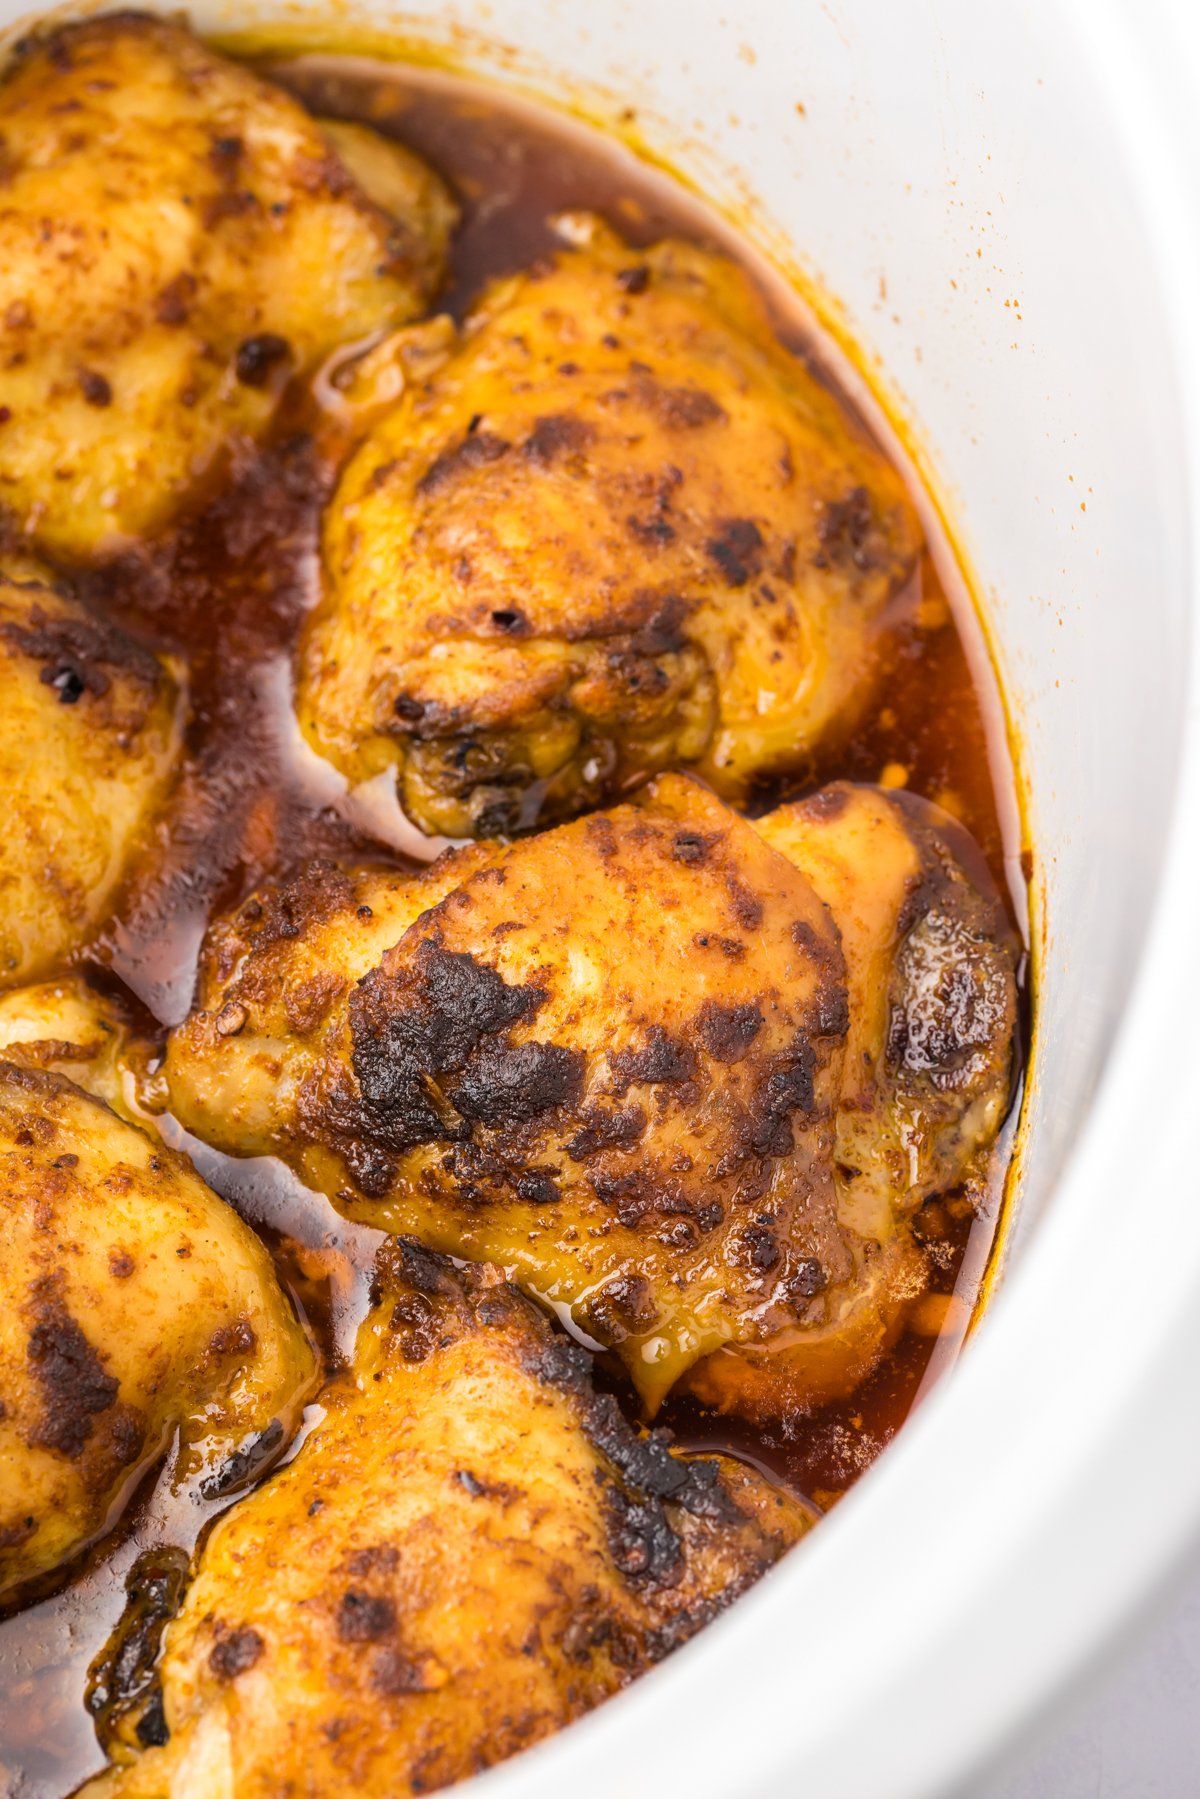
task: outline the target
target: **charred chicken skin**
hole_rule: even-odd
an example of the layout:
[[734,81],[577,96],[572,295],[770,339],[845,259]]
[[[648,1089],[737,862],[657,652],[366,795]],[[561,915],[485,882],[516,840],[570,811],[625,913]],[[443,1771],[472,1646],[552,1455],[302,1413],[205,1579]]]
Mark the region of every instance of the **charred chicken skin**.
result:
[[[185,1160],[62,1076],[15,1061],[0,1061],[0,1587],[0,1604],[34,1591],[115,1523],[142,1475],[178,1441],[173,1478],[232,1487],[283,1448],[315,1383],[314,1357],[259,1240],[198,1178]],[[60,1023],[60,1060],[80,1019],[67,1012]]]
[[428,833],[491,837],[592,808],[669,765],[692,764],[725,797],[739,798],[755,776],[803,764],[815,745],[855,718],[871,686],[872,648],[889,602],[915,568],[921,533],[900,480],[801,361],[780,349],[758,294],[732,262],[678,241],[635,252],[593,219],[573,219],[575,245],[529,273],[489,289],[440,368],[408,386],[350,462],[327,512],[324,547],[326,595],[301,646],[296,709],[308,740],[355,782],[395,768],[404,810]]
[[838,923],[845,958],[848,1006],[833,1151],[839,1218],[855,1255],[855,1278],[814,1297],[813,1312],[758,1342],[719,1352],[692,1371],[688,1385],[705,1402],[763,1421],[788,1413],[799,1393],[814,1398],[844,1397],[856,1387],[896,1339],[929,1273],[908,1226],[925,1199],[980,1171],[1012,1101],[1016,1028],[1016,942],[977,848],[948,815],[921,800],[840,782],[757,821],[758,832],[804,874]]
[[201,978],[201,1012],[172,1036],[166,1066],[172,1109],[191,1131],[236,1153],[280,1153],[354,1218],[417,1235],[436,1248],[513,1267],[529,1290],[571,1307],[586,1331],[616,1345],[652,1405],[693,1361],[738,1333],[739,1321],[788,1298],[814,1261],[844,1279],[852,1269],[838,1230],[829,1151],[846,1002],[836,927],[807,882],[748,825],[687,777],[665,776],[645,804],[620,808],[500,850],[470,849],[419,878],[325,872],[249,908],[212,937]]
[[897,1331],[925,1273],[906,1221],[928,1192],[955,1179],[992,1136],[1009,1098],[1014,1017],[1012,945],[997,903],[964,874],[936,817],[911,814],[875,790],[840,787],[751,826],[687,776],[663,776],[640,801],[502,848],[452,852],[423,876],[317,868],[295,885],[261,893],[212,933],[202,959],[198,1011],[171,1036],[165,1067],[173,1111],[190,1130],[234,1154],[277,1153],[349,1215],[472,1259],[494,1260],[621,1357],[649,1409],[689,1370],[711,1398],[770,1416],[852,1389]]
[[289,377],[308,374],[335,348],[401,324],[421,311],[440,273],[453,207],[434,177],[404,151],[361,126],[323,129],[280,89],[208,50],[179,25],[129,12],[58,27],[19,43],[0,83],[0,527],[65,563],[106,554],[161,528],[234,443],[264,433]]
[[361,1329],[353,1364],[324,1393],[325,1415],[291,1464],[219,1522],[204,1545],[192,1586],[165,1639],[161,1681],[170,1742],[86,1788],[88,1799],[261,1799],[284,1793],[426,1794],[494,1764],[595,1707],[696,1632],[766,1571],[809,1525],[808,1514],[753,1471],[723,1457],[681,1456],[663,1433],[631,1429],[611,1397],[593,1391],[588,1354],[549,1326],[494,1267],[462,1271],[404,1240],[388,1243],[378,1262],[375,1306]]

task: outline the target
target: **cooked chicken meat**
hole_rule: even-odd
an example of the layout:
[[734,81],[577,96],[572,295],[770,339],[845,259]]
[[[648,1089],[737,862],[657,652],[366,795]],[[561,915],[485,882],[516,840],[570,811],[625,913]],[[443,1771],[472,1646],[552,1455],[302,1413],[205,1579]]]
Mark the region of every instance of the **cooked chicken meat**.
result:
[[687,1639],[769,1568],[808,1526],[807,1514],[753,1471],[721,1457],[680,1456],[663,1435],[632,1431],[612,1399],[593,1392],[586,1353],[553,1330],[492,1267],[458,1273],[443,1260],[400,1240],[381,1252],[375,1306],[361,1330],[353,1367],[323,1395],[326,1414],[290,1465],[216,1524],[180,1614],[167,1630],[161,1676],[169,1742],[85,1789],[91,1799],[271,1799],[282,1793],[400,1796],[429,1792],[494,1764],[588,1711]]
[[[1007,1104],[1013,1021],[1011,946],[997,906],[978,895],[936,833],[872,792],[841,788],[756,830],[688,777],[664,776],[641,801],[509,846],[452,853],[423,876],[317,869],[295,885],[262,893],[212,933],[202,960],[198,1010],[170,1039],[166,1068],[172,1108],[190,1130],[234,1154],[277,1153],[351,1217],[417,1235],[435,1248],[511,1267],[526,1290],[571,1312],[582,1329],[618,1352],[650,1409],[695,1364],[727,1345],[745,1409],[788,1409],[854,1386],[895,1332],[925,1273],[905,1220],[930,1183],[952,1178]],[[797,1352],[759,1372],[733,1349],[796,1340]],[[921,1130],[931,1137],[926,1166],[893,1153]],[[802,873],[792,842],[767,843],[808,829],[815,840]],[[877,889],[876,850],[890,884]],[[961,994],[979,984],[974,1011]]]
[[65,593],[35,579],[8,579],[0,565],[0,784],[7,807],[0,847],[0,984],[27,980],[48,970],[89,939],[106,920],[136,851],[143,845],[167,790],[179,744],[180,702],[175,680],[155,657]]
[[907,1223],[925,1199],[960,1182],[993,1143],[1011,1101],[1016,1023],[1016,945],[984,865],[968,835],[938,808],[910,797],[841,782],[757,821],[758,831],[804,873],[838,922],[846,965],[849,1006],[834,1148],[839,1217],[855,1250],[856,1276],[838,1289],[814,1292],[811,1311],[760,1345],[744,1342],[693,1369],[688,1384],[703,1400],[764,1420],[786,1413],[798,1394],[837,1398],[853,1390],[895,1339],[928,1275]]
[[137,1054],[127,1019],[118,1004],[77,976],[0,993],[0,1059],[64,1076],[132,1122],[140,1122],[136,1099],[137,1077],[134,1061],[141,1067],[146,1056]]
[[178,1440],[174,1478],[232,1487],[281,1449],[312,1386],[315,1363],[306,1338],[278,1285],[266,1249],[179,1156],[62,1077],[4,1060],[0,1064],[0,1582],[0,1602],[40,1583],[113,1525],[142,1476]]
[[458,205],[447,186],[426,162],[398,142],[361,123],[319,116],[314,123],[369,202],[387,217],[391,257],[389,273],[395,282],[407,278],[412,293],[402,308],[405,313],[418,312],[432,298],[446,274],[449,244],[458,219]]
[[803,764],[817,742],[853,721],[873,682],[872,653],[888,603],[915,568],[921,533],[900,480],[801,361],[780,349],[760,299],[734,264],[679,241],[636,252],[594,221],[574,219],[578,246],[486,293],[441,369],[408,387],[351,460],[327,513],[324,548],[326,594],[301,647],[296,710],[310,743],[355,782],[396,768],[404,810],[427,832],[490,837],[595,806],[670,764],[691,763],[726,797],[739,797],[754,776]]
[[0,520],[59,560],[91,558],[159,529],[234,441],[264,432],[289,377],[309,373],[331,350],[402,323],[421,310],[438,279],[453,208],[436,179],[406,152],[362,127],[336,128],[337,144],[282,90],[206,49],[178,24],[125,12],[63,26],[19,43],[0,87]]
[[808,883],[751,828],[693,781],[669,775],[650,799],[497,851],[471,850],[420,878],[324,872],[251,904],[211,940],[202,965],[199,1012],[172,1036],[166,1070],[173,1111],[189,1129],[233,1153],[280,1153],[353,1218],[417,1235],[434,1247],[512,1267],[527,1289],[571,1308],[588,1332],[618,1346],[644,1396],[653,1405],[684,1369],[774,1306],[793,1316],[792,1285],[815,1263],[846,1275],[851,1265],[837,1227],[830,1150],[846,999],[836,929]]
[[838,1117],[836,1152],[860,1229],[876,1231],[891,1205],[912,1208],[937,1189],[953,1186],[974,1151],[993,1142],[1011,1099],[1012,1047],[1016,1024],[1013,970],[1017,948],[982,858],[966,832],[940,809],[914,796],[839,782],[800,802],[781,807],[755,823],[760,834],[804,873],[838,922],[847,967],[850,1024]]

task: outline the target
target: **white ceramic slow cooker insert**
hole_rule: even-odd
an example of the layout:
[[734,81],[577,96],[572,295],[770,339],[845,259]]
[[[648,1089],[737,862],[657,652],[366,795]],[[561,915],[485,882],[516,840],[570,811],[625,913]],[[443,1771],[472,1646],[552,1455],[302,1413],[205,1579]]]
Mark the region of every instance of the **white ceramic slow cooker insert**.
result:
[[[931,482],[977,578],[1021,745],[1043,916],[1034,1077],[1005,1279],[967,1351],[882,1458],[799,1552],[684,1651],[584,1722],[475,1783],[481,1799],[687,1794],[687,1799],[926,1799],[961,1790],[1150,1595],[1200,1527],[1200,1439],[1193,1396],[1200,1367],[1200,1193],[1190,1153],[1200,1062],[1189,1002],[1200,990],[1200,675],[1194,633],[1200,375],[1194,310],[1200,289],[1200,57],[1189,63],[1184,0],[1043,0],[985,6],[957,0],[418,0],[395,12],[382,0],[342,0],[336,13],[277,0],[197,0],[188,13],[200,31],[326,20],[344,42],[358,21],[447,48],[460,66],[612,118],[633,107],[645,139],[774,248],[782,246],[843,309],[843,322],[920,444]],[[0,0],[0,26],[30,15],[20,0]]]

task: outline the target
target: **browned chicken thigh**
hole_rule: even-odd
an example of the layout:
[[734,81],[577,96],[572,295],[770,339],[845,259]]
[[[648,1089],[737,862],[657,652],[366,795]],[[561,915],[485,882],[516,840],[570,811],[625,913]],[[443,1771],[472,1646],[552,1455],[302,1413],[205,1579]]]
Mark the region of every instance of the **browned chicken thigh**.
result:
[[137,1039],[120,1005],[78,976],[65,977],[0,993],[0,1057],[31,1068],[63,1076],[134,1124],[153,1125],[138,1108],[138,1092],[148,1060],[157,1059],[157,1047]]
[[830,1151],[846,1004],[836,927],[809,884],[748,825],[687,777],[664,776],[649,799],[498,850],[454,856],[423,878],[331,873],[252,903],[210,941],[201,976],[201,1010],[171,1038],[166,1068],[173,1111],[190,1130],[234,1153],[279,1152],[353,1218],[418,1235],[436,1248],[513,1267],[527,1289],[571,1309],[585,1330],[620,1349],[642,1394],[654,1405],[687,1367],[771,1307],[787,1318],[815,1263],[842,1279],[852,1267],[837,1224]]
[[757,821],[758,831],[805,874],[838,921],[847,969],[848,1015],[834,1145],[838,1214],[855,1257],[854,1278],[813,1295],[811,1310],[781,1330],[714,1355],[690,1372],[689,1387],[702,1399],[762,1421],[787,1413],[799,1394],[830,1398],[851,1392],[896,1338],[928,1274],[908,1224],[925,1199],[960,1182],[990,1150],[1012,1099],[1016,1029],[1016,943],[979,853],[964,830],[938,808],[908,796],[841,782]]
[[108,553],[163,526],[234,442],[262,435],[290,376],[308,374],[331,351],[415,317],[439,278],[454,208],[434,176],[406,152],[361,126],[333,126],[331,137],[280,89],[207,49],[178,24],[130,12],[60,26],[19,43],[0,84],[0,526],[67,563]]
[[0,846],[0,986],[42,975],[86,943],[107,919],[138,851],[145,847],[167,796],[180,745],[183,704],[175,676],[159,659],[32,568],[8,577],[0,560],[0,786],[8,806]]
[[308,740],[355,782],[395,768],[404,809],[426,832],[491,837],[596,806],[670,764],[691,763],[723,794],[737,798],[756,775],[801,764],[834,727],[852,722],[872,684],[872,652],[888,602],[915,568],[921,533],[901,482],[803,362],[779,348],[764,307],[742,272],[724,258],[674,240],[635,252],[595,220],[573,220],[578,246],[486,293],[442,367],[407,386],[349,464],[326,514],[326,594],[301,647],[296,709]]
[[170,1743],[86,1788],[89,1799],[271,1799],[280,1794],[399,1796],[431,1792],[494,1764],[588,1711],[689,1638],[764,1573],[807,1528],[808,1514],[753,1471],[723,1457],[680,1456],[663,1434],[631,1430],[612,1399],[593,1392],[587,1353],[553,1330],[493,1267],[456,1272],[448,1262],[400,1240],[380,1254],[374,1308],[361,1330],[353,1366],[325,1391],[325,1415],[292,1463],[219,1522],[203,1547],[195,1580],[166,1636],[161,1678]]
[[1012,945],[999,906],[963,875],[939,826],[869,789],[838,788],[753,827],[688,777],[665,776],[638,802],[500,849],[452,853],[423,876],[318,869],[292,887],[263,892],[212,933],[203,957],[198,1010],[170,1039],[166,1067],[172,1108],[190,1130],[234,1154],[278,1153],[346,1213],[472,1259],[491,1259],[621,1357],[650,1409],[688,1370],[715,1397],[745,1410],[778,1413],[854,1387],[899,1327],[925,1273],[906,1221],[926,1193],[959,1177],[973,1151],[989,1142],[1008,1102],[1014,1018]]
[[[43,992],[24,1027],[9,1018],[16,1037],[0,1072],[0,1605],[41,1584],[116,1522],[142,1475],[175,1445],[174,1479],[237,1483],[239,1467],[252,1468],[283,1448],[315,1383],[313,1352],[276,1280],[267,1251],[235,1213],[206,1188],[183,1158],[62,1076],[34,1066],[52,1042],[32,1015],[52,1003]],[[61,1066],[76,1050],[94,1073],[93,1032],[104,1019],[74,995],[59,1017],[56,1059]]]

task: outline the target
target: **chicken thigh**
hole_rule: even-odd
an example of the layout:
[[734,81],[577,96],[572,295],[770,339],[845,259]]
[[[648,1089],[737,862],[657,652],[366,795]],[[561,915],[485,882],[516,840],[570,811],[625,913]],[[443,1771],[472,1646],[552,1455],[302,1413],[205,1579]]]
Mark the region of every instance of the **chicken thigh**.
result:
[[763,1422],[787,1413],[800,1393],[812,1399],[843,1397],[859,1383],[895,1339],[928,1274],[908,1225],[923,1200],[960,1182],[990,1149],[1011,1102],[1016,1031],[1016,943],[981,857],[966,832],[939,808],[912,797],[840,782],[757,821],[757,830],[804,874],[838,921],[846,964],[849,1004],[834,1146],[839,1218],[855,1251],[855,1279],[813,1293],[810,1312],[760,1341],[717,1353],[690,1372],[688,1387],[705,1401]]
[[[294,886],[262,893],[212,933],[202,959],[198,1010],[170,1038],[165,1071],[173,1111],[194,1133],[232,1153],[280,1155],[347,1214],[472,1259],[493,1259],[622,1358],[650,1410],[687,1370],[722,1348],[739,1372],[741,1409],[786,1410],[851,1388],[875,1361],[923,1285],[924,1267],[906,1220],[929,1186],[952,1179],[1007,1105],[1014,1014],[1012,949],[1001,913],[962,873],[932,825],[915,822],[874,790],[835,790],[756,829],[689,778],[671,774],[632,804],[506,847],[451,853],[424,876],[318,869]],[[747,1362],[742,1348],[795,1342],[796,1354]],[[803,872],[794,839],[807,829],[814,841]],[[861,810],[877,819],[877,833],[851,830]],[[908,1152],[926,1134],[925,1160]]]
[[134,1124],[143,1121],[136,1102],[140,1071],[153,1049],[138,1043],[119,1004],[78,977],[66,978],[0,993],[0,1059],[63,1076]]
[[160,661],[115,627],[88,612],[66,592],[34,578],[9,579],[0,564],[0,783],[8,808],[0,852],[0,986],[43,974],[88,940],[105,921],[136,853],[144,843],[166,793],[179,748],[181,703],[176,681]]
[[235,438],[261,435],[290,376],[307,374],[336,347],[394,327],[421,311],[440,275],[453,207],[435,177],[406,152],[364,128],[334,128],[336,143],[283,91],[205,48],[178,24],[128,12],[66,25],[20,42],[0,85],[0,523],[67,563],[105,554],[162,526]]
[[161,1681],[169,1742],[85,1789],[89,1799],[259,1799],[284,1793],[424,1794],[489,1767],[588,1711],[693,1635],[768,1569],[809,1525],[807,1513],[756,1473],[723,1457],[681,1456],[662,1433],[634,1432],[611,1399],[592,1390],[588,1355],[541,1319],[494,1267],[462,1271],[402,1239],[386,1245],[378,1265],[374,1308],[361,1330],[353,1366],[323,1396],[325,1415],[292,1463],[218,1523],[202,1549],[195,1580],[165,1639]]
[[980,853],[966,832],[943,810],[915,796],[838,782],[799,802],[778,808],[755,823],[760,834],[804,873],[838,922],[847,967],[850,1024],[839,1104],[836,1152],[860,1229],[878,1225],[882,1210],[898,1202],[910,1209],[934,1191],[954,1184],[973,1152],[993,1141],[1009,1105],[1016,1015],[1013,976],[1017,947]]
[[142,1475],[167,1452],[176,1436],[175,1479],[203,1479],[216,1492],[233,1485],[281,1451],[314,1384],[314,1357],[259,1241],[174,1152],[59,1075],[0,1060],[0,1604],[35,1590],[114,1524]]
[[417,1235],[433,1247],[511,1267],[528,1290],[572,1309],[584,1330],[617,1347],[651,1406],[689,1364],[775,1308],[788,1317],[815,1261],[835,1279],[851,1271],[836,1219],[830,1146],[846,1003],[836,928],[805,878],[720,802],[686,777],[663,776],[651,798],[494,852],[476,848],[420,877],[324,874],[250,904],[210,942],[202,963],[199,1011],[171,1036],[165,1068],[172,1109],[189,1130],[233,1153],[280,1153],[352,1218]]
[[780,349],[760,298],[732,262],[677,241],[636,252],[594,220],[573,219],[576,247],[486,293],[450,355],[378,422],[347,468],[327,513],[324,544],[326,593],[300,649],[297,712],[309,742],[355,782],[395,768],[405,811],[428,833],[491,837],[593,807],[670,764],[691,763],[724,795],[737,798],[755,776],[800,764],[832,729],[852,722],[872,684],[872,654],[888,602],[914,570],[922,536],[902,483],[801,360]]

